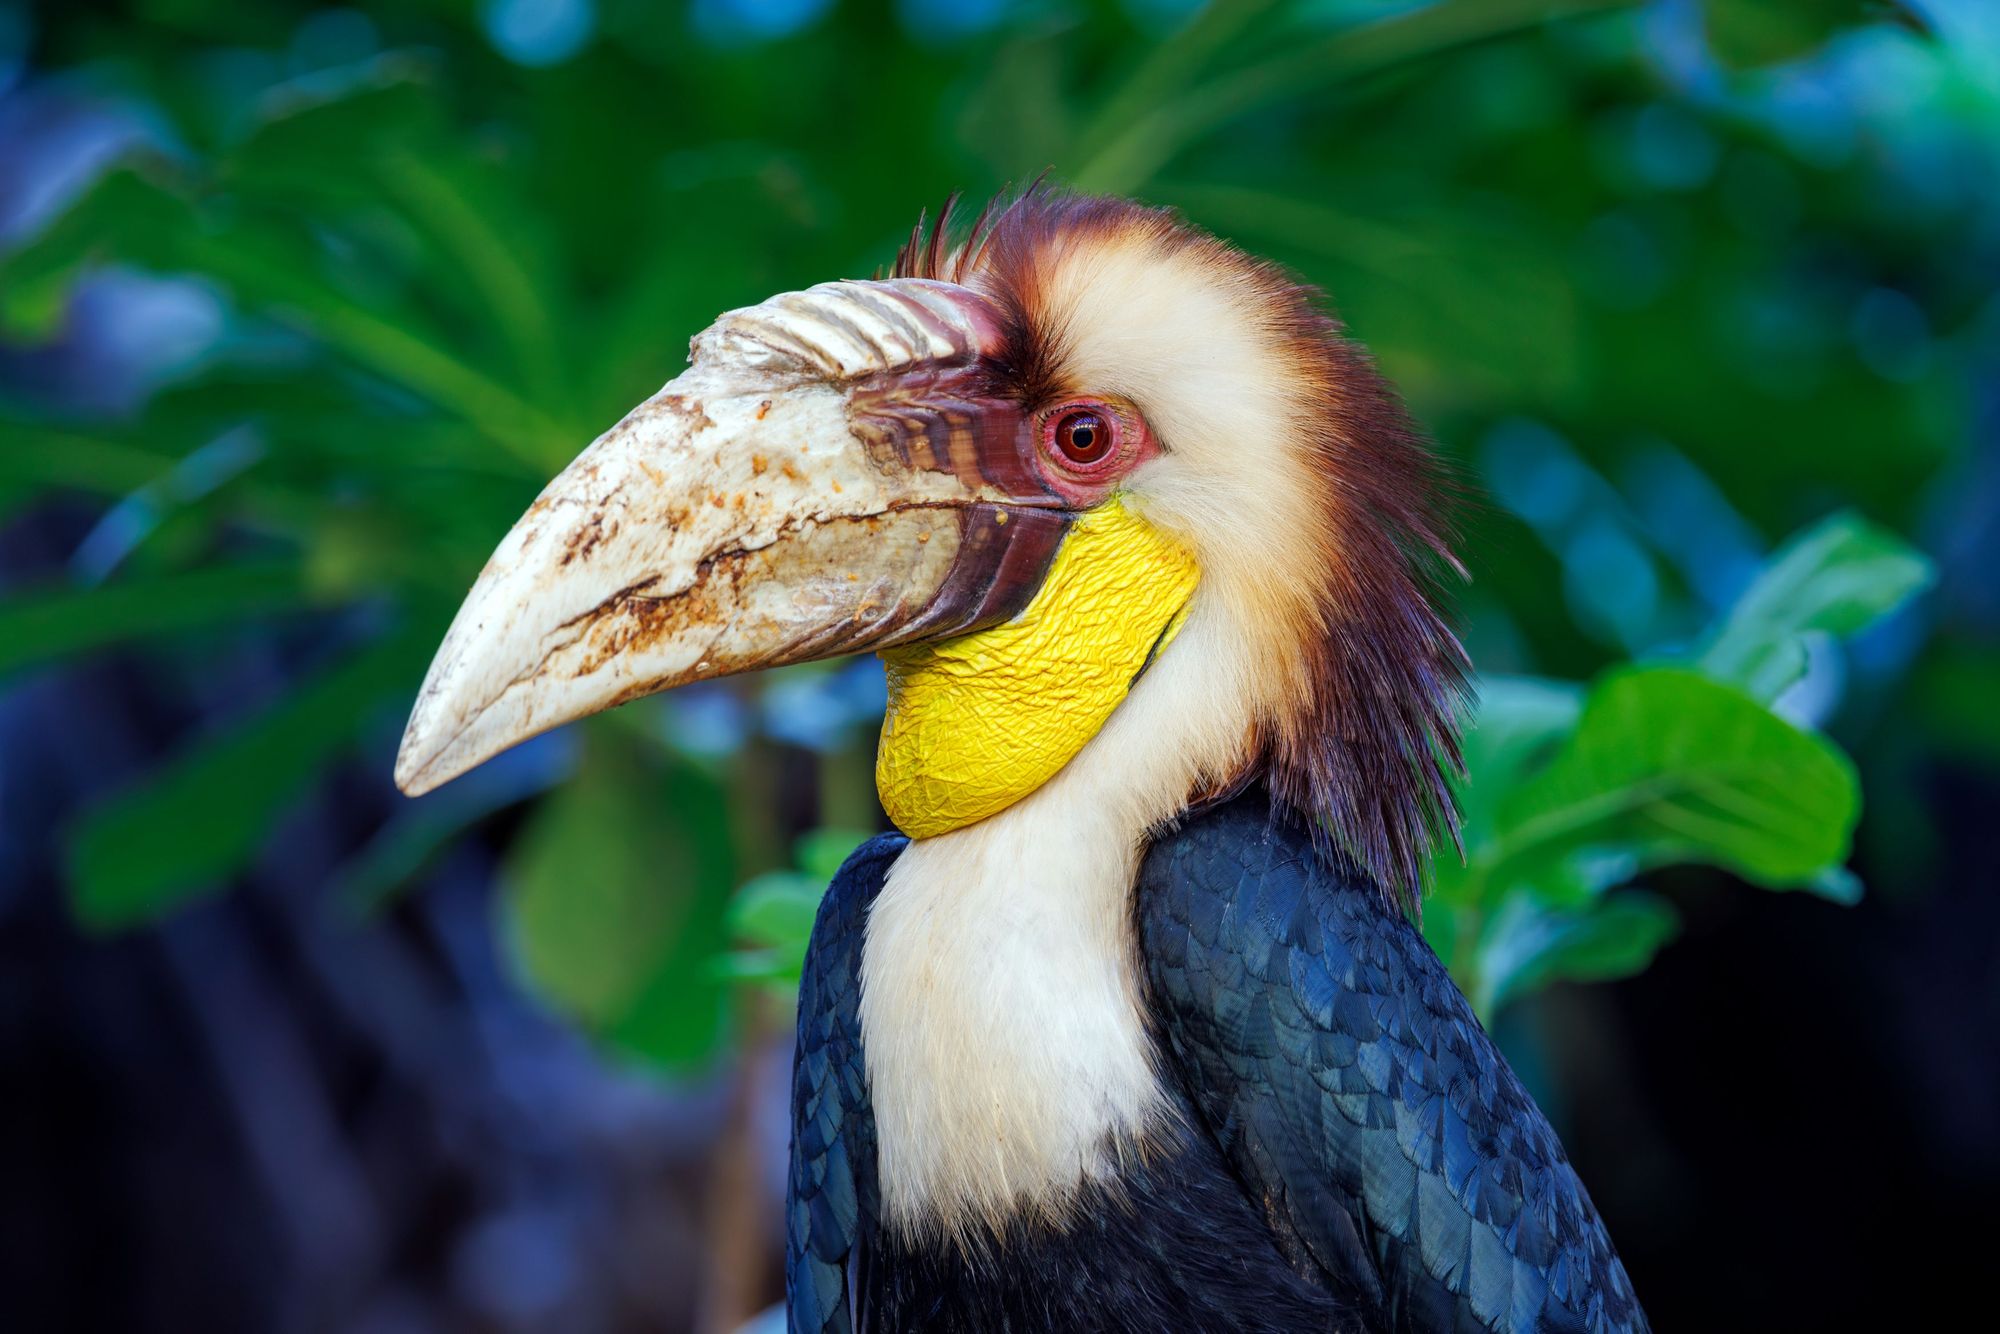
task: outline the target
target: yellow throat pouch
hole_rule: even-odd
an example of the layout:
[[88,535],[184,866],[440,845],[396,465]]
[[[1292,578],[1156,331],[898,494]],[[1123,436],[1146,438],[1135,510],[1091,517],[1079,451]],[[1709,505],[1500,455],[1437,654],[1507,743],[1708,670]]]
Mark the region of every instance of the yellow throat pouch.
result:
[[931,837],[972,824],[1011,805],[1049,780],[1098,732],[1150,660],[1176,634],[1199,576],[1192,555],[1113,498],[1082,515],[1063,541],[1041,589],[1025,611],[1011,622],[942,642],[884,651],[889,700],[875,772],[879,795],[894,824],[912,838]]

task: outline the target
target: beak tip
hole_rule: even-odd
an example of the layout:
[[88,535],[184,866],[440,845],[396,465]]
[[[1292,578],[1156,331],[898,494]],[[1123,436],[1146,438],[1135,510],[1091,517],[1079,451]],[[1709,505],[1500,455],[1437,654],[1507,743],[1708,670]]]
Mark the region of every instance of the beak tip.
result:
[[398,766],[394,780],[396,787],[405,797],[412,798],[422,797],[434,789],[437,785],[418,772]]
[[520,727],[520,720],[512,711],[489,704],[468,707],[450,689],[439,689],[427,682],[400,741],[392,779],[404,796],[416,798],[432,792],[551,725],[548,721],[532,727]]
[[435,735],[437,729],[424,706],[429,697],[428,692],[420,700],[416,710],[406,727],[398,749],[393,774],[394,785],[407,797],[420,797],[438,788],[462,771],[464,766],[448,767],[440,763],[451,749],[449,745],[440,745]]
[[429,767],[428,759],[412,744],[413,736],[406,732],[396,760],[393,777],[396,786],[406,797],[421,797],[439,785],[426,771]]

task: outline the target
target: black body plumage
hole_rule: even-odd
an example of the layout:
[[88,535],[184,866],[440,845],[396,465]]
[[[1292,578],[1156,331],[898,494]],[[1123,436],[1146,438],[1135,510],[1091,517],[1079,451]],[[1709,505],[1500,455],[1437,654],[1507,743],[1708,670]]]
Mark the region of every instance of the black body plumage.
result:
[[843,867],[820,910],[802,980],[788,1221],[787,1288],[794,1331],[867,1330],[1645,1330],[1645,1319],[1596,1212],[1555,1137],[1424,940],[1355,868],[1316,850],[1309,832],[1257,789],[1156,839],[1141,869],[1132,907],[1163,1075],[1185,1128],[1109,1187],[1092,1192],[1066,1230],[1024,1220],[971,1255],[954,1246],[911,1247],[878,1225],[874,1139],[857,1008],[865,915],[904,841],[890,836],[870,842]]

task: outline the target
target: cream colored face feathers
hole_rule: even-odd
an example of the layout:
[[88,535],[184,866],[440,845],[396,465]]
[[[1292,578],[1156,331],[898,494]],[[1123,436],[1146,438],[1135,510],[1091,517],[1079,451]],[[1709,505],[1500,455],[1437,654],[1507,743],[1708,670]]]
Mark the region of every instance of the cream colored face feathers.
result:
[[[1034,319],[1050,333],[1062,390],[1129,401],[1158,437],[1162,452],[1132,473],[1110,512],[1134,551],[1105,572],[1086,532],[1071,536],[1025,620],[1044,614],[1041,634],[1063,625],[1058,589],[1067,568],[1105,580],[1094,605],[1115,608],[1116,632],[1101,639],[1055,633],[984,679],[981,643],[1016,627],[997,627],[968,637],[949,660],[969,674],[932,685],[922,729],[980,740],[946,740],[948,788],[904,777],[927,761],[910,738],[908,682],[894,689],[880,766],[882,795],[900,824],[946,807],[954,824],[990,803],[998,812],[912,844],[894,865],[868,922],[861,1009],[885,1209],[892,1225],[916,1237],[980,1238],[1020,1217],[1061,1219],[1088,1183],[1107,1184],[1165,1128],[1169,1112],[1156,1077],[1130,925],[1132,879],[1149,830],[1185,810],[1191,793],[1234,778],[1294,688],[1300,635],[1317,630],[1300,589],[1324,565],[1324,514],[1309,498],[1310,462],[1301,440],[1312,391],[1272,356],[1272,318],[1236,263],[1210,263],[1190,248],[1164,250],[1145,232],[1056,239],[1035,270]],[[1045,701],[1065,688],[1055,654],[1092,656],[1100,682],[1088,719],[1076,722]],[[1154,650],[1146,629],[1164,624],[1173,630]],[[1128,667],[1152,659],[1135,682]],[[1039,682],[1020,669],[1040,661]]]
[[[885,652],[891,697],[877,763],[878,793],[896,826],[913,837],[928,838],[991,816],[1043,784],[1098,733],[1151,655],[1166,647],[1157,632],[1179,626],[1191,599],[1209,601],[1238,628],[1226,663],[1229,695],[1262,722],[1287,710],[1300,691],[1300,638],[1324,634],[1306,572],[1320,570],[1330,545],[1306,439],[1310,418],[1325,406],[1279,350],[1289,346],[1249,261],[1213,243],[1188,245],[1142,226],[1053,237],[1038,256],[1020,311],[1047,356],[1042,372],[1062,396],[1129,404],[1158,446],[1067,538],[1041,591],[1021,619],[953,641]],[[1202,756],[1202,770],[1230,772],[1248,759],[1252,725],[1232,736],[1227,759]],[[964,272],[967,286],[998,296],[1001,277],[974,264]]]

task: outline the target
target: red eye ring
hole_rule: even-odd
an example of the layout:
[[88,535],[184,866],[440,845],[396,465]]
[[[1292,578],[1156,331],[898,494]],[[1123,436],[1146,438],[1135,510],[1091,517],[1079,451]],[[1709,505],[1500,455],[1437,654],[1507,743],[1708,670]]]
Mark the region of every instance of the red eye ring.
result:
[[1116,442],[1116,428],[1111,414],[1095,407],[1078,406],[1066,410],[1055,420],[1052,431],[1052,444],[1065,460],[1073,466],[1090,467],[1101,462],[1112,453]]

